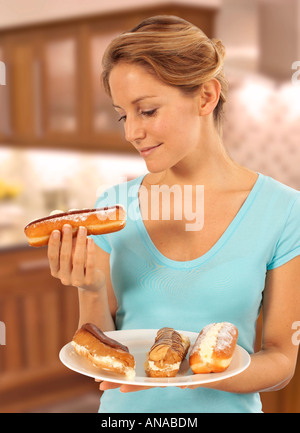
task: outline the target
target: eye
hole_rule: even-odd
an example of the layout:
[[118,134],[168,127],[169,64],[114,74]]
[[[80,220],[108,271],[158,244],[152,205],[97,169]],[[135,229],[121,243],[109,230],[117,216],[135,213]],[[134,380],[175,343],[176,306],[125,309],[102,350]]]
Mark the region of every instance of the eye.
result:
[[156,108],[151,110],[145,111],[141,111],[140,115],[141,113],[141,115],[150,117],[156,114],[157,110]]
[[[154,116],[156,114],[157,110],[156,107],[155,109],[144,111],[140,111],[140,115],[148,117]],[[118,119],[119,123],[121,121],[125,122],[126,121],[126,117],[128,116],[124,115],[122,116]]]
[[121,116],[118,120],[120,122],[121,121],[125,121],[126,119],[126,115]]

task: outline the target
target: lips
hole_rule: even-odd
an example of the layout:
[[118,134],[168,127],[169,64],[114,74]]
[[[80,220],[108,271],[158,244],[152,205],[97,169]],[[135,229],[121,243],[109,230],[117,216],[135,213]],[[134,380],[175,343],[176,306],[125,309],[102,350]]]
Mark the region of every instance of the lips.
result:
[[162,145],[162,143],[159,144],[155,146],[150,147],[146,147],[142,149],[139,149],[139,153],[143,156],[146,156],[153,152],[153,151]]

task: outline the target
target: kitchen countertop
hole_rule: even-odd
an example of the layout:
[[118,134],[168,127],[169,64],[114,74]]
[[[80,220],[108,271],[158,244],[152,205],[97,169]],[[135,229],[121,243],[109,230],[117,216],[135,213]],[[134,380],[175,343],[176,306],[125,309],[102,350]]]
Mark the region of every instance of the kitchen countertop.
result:
[[6,225],[7,226],[2,225],[4,226],[0,226],[0,252],[14,249],[18,249],[26,247],[29,247],[24,232],[24,226]]
[[22,240],[15,241],[17,240],[10,240],[12,241],[2,242],[0,240],[0,253],[2,253],[8,251],[17,250],[26,248],[30,248],[30,247],[26,241],[27,240],[21,241]]
[[30,246],[26,243],[19,243],[3,244],[3,246],[0,242],[0,254],[3,253],[10,252],[15,250],[26,249],[28,248],[29,250]]

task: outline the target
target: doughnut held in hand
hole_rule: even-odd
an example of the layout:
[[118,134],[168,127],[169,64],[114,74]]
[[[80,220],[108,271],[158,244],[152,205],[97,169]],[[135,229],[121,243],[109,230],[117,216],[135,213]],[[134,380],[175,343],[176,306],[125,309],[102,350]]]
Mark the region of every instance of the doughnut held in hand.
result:
[[55,230],[61,231],[64,225],[67,224],[71,225],[73,230],[73,236],[77,236],[76,235],[80,226],[86,227],[87,231],[87,235],[99,235],[118,231],[124,228],[126,223],[126,211],[122,205],[116,205],[114,206],[96,209],[75,210],[63,213],[59,213],[35,220],[29,223],[24,229],[27,240],[30,246],[38,247],[47,245],[51,234]]
[[90,323],[85,323],[75,334],[71,343],[75,350],[79,355],[87,358],[96,367],[108,371],[124,375],[129,379],[135,378],[135,361],[133,355],[130,354],[128,348],[115,340],[108,337],[95,325]]
[[194,345],[191,350],[189,358],[190,366],[194,374],[205,373],[222,372],[228,368],[231,362],[237,342],[238,332],[237,328],[232,324],[228,322],[223,322],[219,323],[213,323],[205,326],[198,336]]

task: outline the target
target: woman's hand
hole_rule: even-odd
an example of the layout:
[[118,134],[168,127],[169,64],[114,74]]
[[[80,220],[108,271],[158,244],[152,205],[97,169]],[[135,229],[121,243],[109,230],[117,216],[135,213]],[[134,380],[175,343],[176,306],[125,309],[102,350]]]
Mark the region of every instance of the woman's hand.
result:
[[107,391],[105,390],[120,388],[120,391],[124,393],[141,391],[153,388],[154,387],[145,386],[131,385],[115,383],[104,381],[98,380],[100,379],[95,379],[95,382],[100,382],[100,383],[99,387],[100,391]]
[[63,285],[69,285],[92,291],[98,291],[101,287],[105,286],[105,277],[103,272],[96,268],[96,260],[95,245],[92,239],[87,237],[87,231],[85,227],[80,227],[76,239],[72,235],[72,227],[67,224],[63,226],[62,235],[59,230],[54,230],[50,237],[48,245],[48,256],[51,274],[54,277],[59,279]]

